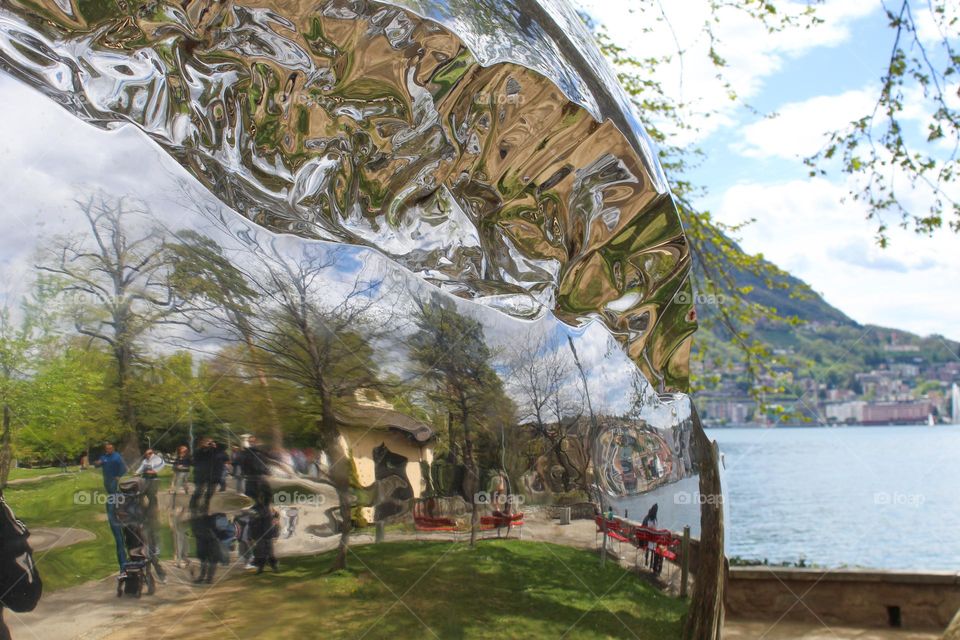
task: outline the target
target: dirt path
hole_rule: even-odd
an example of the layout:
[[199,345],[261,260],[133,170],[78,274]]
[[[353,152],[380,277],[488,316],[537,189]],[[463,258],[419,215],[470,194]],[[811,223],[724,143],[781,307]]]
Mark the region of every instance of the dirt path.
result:
[[50,549],[68,546],[95,539],[96,535],[88,530],[79,528],[40,527],[30,529],[29,542],[34,552],[42,552]]
[[53,478],[72,476],[76,476],[76,472],[62,472],[58,473],[54,473],[24,478],[15,479],[7,481],[7,486],[15,486],[33,483]]
[[[15,640],[65,640],[69,639],[86,640],[105,638],[119,629],[134,627],[151,612],[169,610],[171,615],[196,601],[202,601],[201,595],[209,590],[211,585],[193,585],[188,569],[180,569],[165,563],[168,574],[166,584],[159,584],[155,595],[138,598],[116,596],[116,578],[112,577],[44,595],[34,612],[19,614],[6,610],[3,614]],[[137,637],[145,637],[141,627]],[[219,584],[212,588],[221,588]]]

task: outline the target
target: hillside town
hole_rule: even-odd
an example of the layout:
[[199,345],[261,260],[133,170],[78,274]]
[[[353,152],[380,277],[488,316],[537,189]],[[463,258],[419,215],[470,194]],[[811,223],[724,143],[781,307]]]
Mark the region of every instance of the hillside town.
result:
[[883,344],[881,360],[843,376],[835,375],[831,368],[818,370],[802,366],[794,348],[774,350],[775,361],[755,385],[746,389],[742,383],[743,364],[734,363],[725,368],[699,395],[705,422],[711,426],[830,426],[835,425],[960,424],[960,359],[929,358],[916,344],[895,344]]

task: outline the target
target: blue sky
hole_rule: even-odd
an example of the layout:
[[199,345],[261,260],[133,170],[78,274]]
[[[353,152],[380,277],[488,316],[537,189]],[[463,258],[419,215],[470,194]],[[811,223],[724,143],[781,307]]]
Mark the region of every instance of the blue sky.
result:
[[[676,135],[681,144],[700,145],[707,157],[689,176],[709,191],[698,203],[728,224],[756,219],[740,234],[743,248],[759,253],[808,282],[829,301],[857,321],[960,338],[960,237],[946,230],[928,237],[895,228],[890,233],[891,246],[880,250],[874,241],[876,224],[865,219],[865,209],[846,198],[850,184],[840,174],[810,180],[801,158],[822,148],[824,134],[871,109],[893,39],[879,0],[828,0],[817,9],[824,24],[769,35],[752,20],[734,11],[723,14],[716,29],[719,53],[730,63],[725,73],[743,102],[729,101],[706,57],[707,41],[701,30],[708,3],[698,0],[662,3],[669,24],[661,22],[652,33],[643,34],[640,27],[652,22],[635,10],[636,3],[613,0],[577,0],[577,4],[606,26],[613,40],[638,55],[683,49],[682,68],[678,60],[661,71],[660,79],[672,94],[697,106],[696,111],[715,111],[711,118],[689,116],[700,131]],[[920,96],[906,95],[906,127],[918,136],[926,126]],[[918,13],[922,37],[931,38],[930,21]],[[922,194],[908,194],[920,214],[925,211]],[[955,106],[960,106],[956,84],[949,89]],[[782,3],[777,6],[787,10],[800,4]],[[744,102],[758,110],[760,115],[743,106]]]

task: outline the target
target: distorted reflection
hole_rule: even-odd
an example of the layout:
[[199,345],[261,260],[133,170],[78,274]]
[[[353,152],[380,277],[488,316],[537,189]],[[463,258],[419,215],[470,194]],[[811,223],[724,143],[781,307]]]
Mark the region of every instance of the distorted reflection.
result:
[[[121,593],[152,592],[162,577],[159,514],[166,513],[177,568],[190,566],[193,581],[213,584],[225,562],[279,571],[278,555],[337,550],[334,567],[343,567],[357,536],[467,540],[513,536],[558,518],[595,518],[667,558],[678,531],[700,528],[699,477],[706,456],[685,388],[695,315],[689,294],[689,254],[680,221],[649,143],[568,7],[558,4],[542,15],[509,3],[464,3],[459,14],[443,3],[322,2],[316,7],[292,3],[284,15],[244,3],[155,3],[121,15],[97,4],[12,0],[0,9],[0,64],[67,108],[61,111],[4,75],[0,87],[24,111],[0,124],[15,153],[1,158],[18,188],[3,191],[4,331],[16,326],[42,353],[33,375],[71,375],[69,415],[38,416],[16,436],[18,449],[36,457],[70,456],[111,438],[129,465],[148,449],[131,482],[107,484],[107,526],[116,534]],[[560,50],[545,21],[562,23],[576,52]],[[39,140],[40,123],[64,141],[53,157]],[[169,487],[157,484],[163,454],[173,467]]]
[[[591,315],[606,324],[648,378],[670,389],[687,384],[689,340],[696,326],[688,287],[689,253],[679,217],[646,136],[572,9],[562,2],[547,6],[413,0],[396,3],[325,0],[317,5],[289,4],[280,13],[249,2],[147,5],[133,12],[101,10],[95,4],[10,0],[10,10],[0,9],[0,60],[7,69],[55,98],[61,105],[100,127],[129,122],[141,128],[228,206],[264,227],[301,236],[375,247],[429,282],[517,317],[536,318],[549,311],[572,325]],[[546,21],[558,21],[566,32],[560,45],[551,40]]]

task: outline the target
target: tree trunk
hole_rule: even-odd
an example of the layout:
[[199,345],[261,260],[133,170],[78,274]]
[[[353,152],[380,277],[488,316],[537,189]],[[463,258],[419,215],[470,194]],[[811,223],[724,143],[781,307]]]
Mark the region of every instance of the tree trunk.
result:
[[255,346],[253,342],[251,331],[247,327],[243,332],[244,340],[247,346],[259,385],[264,393],[267,409],[268,417],[271,429],[271,443],[274,449],[282,449],[284,445],[284,437],[283,430],[272,394],[270,387],[268,378],[263,368],[256,358],[255,353]]
[[471,506],[470,548],[475,548],[478,528],[479,516],[477,501],[477,493],[480,488],[479,470],[475,462],[469,416],[469,410],[465,400],[461,395],[460,404],[464,434],[464,461],[466,469],[464,488]]
[[341,529],[337,555],[332,566],[333,570],[343,569],[347,568],[347,556],[352,525],[352,496],[350,484],[352,461],[348,452],[343,447],[333,412],[330,395],[326,393],[321,394],[322,409],[321,428],[326,449],[331,461],[329,472],[330,478],[337,493],[341,520]]
[[117,363],[117,372],[118,376],[117,383],[120,421],[123,431],[120,435],[120,445],[119,449],[124,460],[128,466],[133,464],[140,456],[140,445],[136,427],[135,411],[130,393],[130,357],[129,348],[120,345],[114,352]]
[[704,432],[696,408],[692,408],[694,444],[699,451],[700,473],[699,491],[704,498],[701,507],[701,534],[699,558],[693,593],[683,637],[687,640],[721,640],[724,617],[724,596],[726,576],[724,544],[723,510],[721,496],[718,453]]
[[447,455],[448,462],[452,465],[455,465],[457,461],[456,457],[455,442],[455,437],[453,423],[453,413],[448,410],[447,416],[448,445],[449,449]]
[[2,434],[0,434],[0,491],[6,488],[10,470],[12,456],[11,455],[11,410],[8,404],[4,403],[3,407],[2,424]]
[[[593,409],[589,391],[589,387],[586,375],[579,358],[571,336],[567,335],[568,343],[571,351],[582,382],[590,419],[588,434],[584,444],[584,451],[585,463],[584,476],[585,480],[592,461],[593,452],[592,447],[595,440],[599,435],[599,428],[596,416]],[[592,488],[593,497],[598,507],[602,512],[603,506],[603,496],[597,483],[588,483]]]

